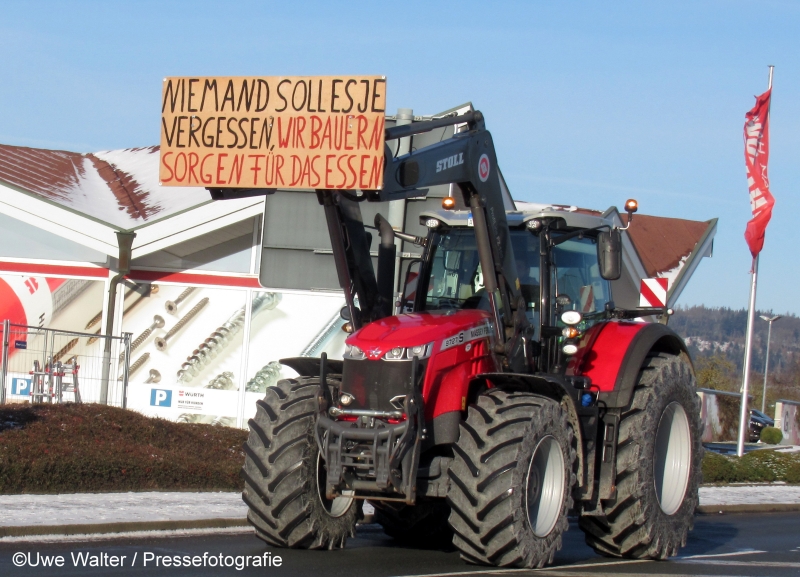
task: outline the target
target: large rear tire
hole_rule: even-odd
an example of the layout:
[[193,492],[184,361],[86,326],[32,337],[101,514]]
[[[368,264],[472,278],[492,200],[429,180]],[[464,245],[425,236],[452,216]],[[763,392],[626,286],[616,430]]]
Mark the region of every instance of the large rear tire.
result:
[[268,388],[264,399],[257,402],[257,412],[255,418],[249,420],[250,434],[245,446],[246,460],[242,470],[245,486],[242,498],[249,507],[248,520],[255,528],[258,537],[274,546],[310,549],[335,549],[344,547],[347,538],[354,536],[360,503],[351,498],[339,497],[333,500],[324,497],[325,467],[313,434],[315,419],[318,410],[317,395],[320,380],[316,378],[285,379]]
[[451,481],[447,499],[452,511],[449,521],[455,534],[453,542],[468,562],[506,567],[540,567],[550,562],[562,543],[562,533],[568,529],[567,513],[572,505],[571,491],[575,480],[574,467],[576,456],[573,431],[561,406],[550,399],[527,393],[508,393],[494,389],[479,396],[477,403],[469,407],[467,419],[461,424],[460,437],[454,448],[455,458],[448,472]]
[[372,502],[375,509],[375,522],[380,524],[386,534],[403,544],[423,548],[439,548],[451,545],[453,533],[448,523],[450,509],[444,499],[418,500],[413,506],[394,502]]
[[584,531],[587,544],[603,555],[644,559],[662,559],[676,555],[680,547],[685,545],[698,503],[698,489],[701,478],[702,455],[700,410],[693,370],[687,361],[674,355],[660,354],[649,357],[641,369],[630,408],[621,415],[617,453],[616,494],[614,499],[603,503],[605,517],[585,515],[580,517],[579,526]]

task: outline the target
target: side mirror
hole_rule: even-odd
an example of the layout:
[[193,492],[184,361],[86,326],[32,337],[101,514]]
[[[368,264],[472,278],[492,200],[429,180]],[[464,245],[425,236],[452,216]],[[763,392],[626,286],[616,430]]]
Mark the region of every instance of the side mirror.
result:
[[597,254],[600,272],[601,277],[606,280],[616,280],[620,278],[622,265],[621,260],[621,234],[619,229],[612,228],[610,231],[602,231],[598,234],[597,241]]

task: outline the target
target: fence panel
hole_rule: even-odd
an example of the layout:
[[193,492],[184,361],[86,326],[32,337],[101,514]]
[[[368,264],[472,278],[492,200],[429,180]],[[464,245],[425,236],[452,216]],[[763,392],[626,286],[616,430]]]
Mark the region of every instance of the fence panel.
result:
[[123,337],[117,337],[16,325],[5,322],[3,328],[2,397],[0,401],[63,402],[102,402],[104,395],[103,383],[107,382],[106,404],[125,407],[128,371],[130,334],[126,333]]

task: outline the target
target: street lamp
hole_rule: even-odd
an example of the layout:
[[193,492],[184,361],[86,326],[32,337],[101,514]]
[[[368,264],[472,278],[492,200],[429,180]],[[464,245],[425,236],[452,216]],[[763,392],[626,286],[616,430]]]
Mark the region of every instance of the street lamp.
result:
[[765,365],[764,380],[761,412],[765,414],[765,408],[766,394],[769,360],[769,353],[772,323],[782,317],[778,315],[771,317],[760,315],[762,319],[769,322],[767,347]]

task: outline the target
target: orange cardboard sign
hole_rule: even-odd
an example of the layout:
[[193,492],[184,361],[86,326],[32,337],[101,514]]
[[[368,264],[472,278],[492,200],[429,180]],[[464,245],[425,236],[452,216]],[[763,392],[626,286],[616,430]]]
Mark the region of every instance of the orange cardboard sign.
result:
[[159,179],[163,186],[184,186],[252,188],[306,188],[378,190],[383,185],[386,78],[381,76],[364,76],[330,77],[168,77],[163,81]]

